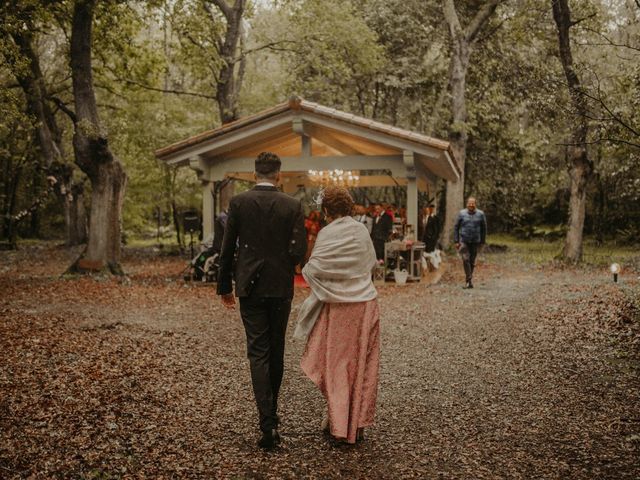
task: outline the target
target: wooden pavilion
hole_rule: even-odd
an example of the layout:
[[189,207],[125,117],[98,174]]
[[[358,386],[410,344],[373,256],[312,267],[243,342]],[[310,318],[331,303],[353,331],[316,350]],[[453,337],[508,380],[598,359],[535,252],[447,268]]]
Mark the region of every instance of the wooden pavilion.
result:
[[[453,182],[459,180],[460,172],[448,142],[360,117],[298,98],[293,96],[289,101],[255,114],[157,150],[155,156],[170,166],[188,166],[196,172],[203,187],[203,233],[205,238],[213,232],[215,184],[226,179],[239,179],[253,181],[254,159],[261,151],[270,151],[279,155],[282,161],[281,182],[283,191],[293,193],[302,187],[310,187],[328,179],[343,181],[352,187],[407,186],[407,223],[416,226],[418,218],[418,190],[433,190],[434,183],[439,177]],[[385,175],[359,175],[360,170],[389,172]]]

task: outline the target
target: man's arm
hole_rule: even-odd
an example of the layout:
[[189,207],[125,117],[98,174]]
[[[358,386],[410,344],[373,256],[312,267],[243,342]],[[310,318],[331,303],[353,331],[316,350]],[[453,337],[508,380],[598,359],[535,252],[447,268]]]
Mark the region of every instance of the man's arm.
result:
[[298,213],[297,211],[290,237],[289,250],[289,254],[293,264],[296,265],[302,261],[306,253],[307,247],[307,233],[304,224],[304,216],[301,203],[300,202]]
[[483,212],[482,216],[481,229],[481,244],[485,244],[486,240],[487,227],[486,218],[486,217]]
[[232,273],[233,261],[235,254],[237,242],[237,221],[235,213],[236,209],[233,205],[233,200],[229,207],[228,215],[224,233],[220,257],[220,264],[218,278],[217,295],[227,295],[233,293],[232,278]]
[[460,244],[460,237],[459,230],[461,226],[462,220],[462,215],[458,214],[456,221],[454,225],[454,243],[458,244],[459,242]]

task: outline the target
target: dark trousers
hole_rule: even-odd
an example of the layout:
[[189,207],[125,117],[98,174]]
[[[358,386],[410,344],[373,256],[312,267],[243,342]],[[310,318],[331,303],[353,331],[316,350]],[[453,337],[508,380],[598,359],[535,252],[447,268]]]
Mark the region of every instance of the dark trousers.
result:
[[372,241],[373,241],[374,248],[376,255],[376,259],[380,260],[384,259],[384,252],[385,240],[377,239],[374,238]]
[[291,298],[240,298],[240,311],[247,338],[247,356],[249,360],[253,389],[260,420],[260,428],[263,432],[278,427],[277,407],[278,396],[282,380],[284,367],[284,353],[286,328],[291,308]]
[[463,261],[464,271],[465,269],[466,282],[471,282],[475,265],[478,249],[480,244],[473,242],[469,242],[467,243],[461,243],[460,249],[459,251]]

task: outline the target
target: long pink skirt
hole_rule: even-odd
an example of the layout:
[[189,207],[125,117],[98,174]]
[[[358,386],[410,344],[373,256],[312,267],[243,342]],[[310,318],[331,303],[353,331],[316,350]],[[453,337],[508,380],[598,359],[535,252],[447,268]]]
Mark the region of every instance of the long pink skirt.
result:
[[379,311],[377,299],[365,302],[325,304],[314,327],[309,336],[301,362],[302,370],[318,387],[327,401],[331,434],[337,438],[345,439],[349,443],[355,443],[358,428],[371,426],[374,421],[379,375]]

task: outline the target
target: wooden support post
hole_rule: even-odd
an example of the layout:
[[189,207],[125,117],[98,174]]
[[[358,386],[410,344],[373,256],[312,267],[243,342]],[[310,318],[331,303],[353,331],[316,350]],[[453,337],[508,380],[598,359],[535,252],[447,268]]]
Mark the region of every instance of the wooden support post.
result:
[[209,181],[203,180],[202,183],[202,227],[203,239],[208,238],[213,232],[214,212],[213,183]]
[[411,225],[415,236],[417,236],[418,218],[418,193],[416,173],[414,152],[410,151],[403,151],[403,161],[406,167],[407,189],[407,224]]
[[292,122],[292,130],[296,133],[300,135],[301,139],[301,157],[306,158],[311,157],[312,153],[312,140],[305,130],[305,125],[302,119],[298,118],[294,118]]
[[303,158],[307,158],[312,156],[312,138],[306,135],[302,135],[301,138],[302,144],[301,151],[301,155]]

